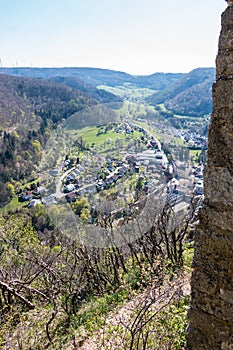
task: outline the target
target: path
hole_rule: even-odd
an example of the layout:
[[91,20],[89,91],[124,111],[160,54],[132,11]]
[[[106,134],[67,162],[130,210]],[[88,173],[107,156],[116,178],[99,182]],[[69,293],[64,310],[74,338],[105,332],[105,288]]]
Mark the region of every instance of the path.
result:
[[[190,294],[190,272],[187,272],[170,282],[168,280],[163,286],[155,288],[148,288],[143,292],[139,294],[119,309],[119,310],[111,312],[106,319],[105,326],[100,330],[91,338],[87,339],[81,347],[78,348],[81,350],[90,350],[113,349],[122,349],[124,344],[122,342],[123,333],[126,331],[124,325],[130,326],[134,319],[133,313],[144,304],[146,300],[150,301],[153,297],[154,302],[151,308],[153,313],[160,310],[168,304],[173,302],[183,296],[186,296]],[[123,332],[119,330],[116,326],[123,326]],[[108,333],[108,328],[111,328],[111,333]],[[104,347],[100,344],[104,341]],[[115,325],[116,331],[112,330]]]

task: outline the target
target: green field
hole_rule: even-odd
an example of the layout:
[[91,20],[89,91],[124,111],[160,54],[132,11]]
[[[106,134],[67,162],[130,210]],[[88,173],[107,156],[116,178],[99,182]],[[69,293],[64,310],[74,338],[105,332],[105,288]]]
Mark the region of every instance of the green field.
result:
[[99,128],[97,127],[85,127],[87,128],[80,129],[78,133],[77,133],[79,137],[82,137],[84,141],[88,143],[90,147],[93,143],[96,147],[104,143],[109,140],[109,141],[114,142],[118,139],[127,140],[130,136],[130,140],[135,140],[140,138],[141,137],[141,133],[135,130],[133,134],[128,135],[124,133],[117,133],[113,130],[110,130],[105,133],[102,133],[98,135]]
[[121,97],[126,97],[129,99],[143,99],[148,97],[156,92],[156,90],[154,90],[147,88],[141,88],[134,86],[130,84],[125,84],[121,86],[111,87],[112,86],[101,85],[97,87],[100,89],[102,89]]
[[19,209],[20,209],[25,206],[27,206],[28,202],[18,202],[18,196],[14,196],[12,199],[5,207],[1,208],[0,209],[0,216],[6,215],[5,214],[10,212],[14,212]]

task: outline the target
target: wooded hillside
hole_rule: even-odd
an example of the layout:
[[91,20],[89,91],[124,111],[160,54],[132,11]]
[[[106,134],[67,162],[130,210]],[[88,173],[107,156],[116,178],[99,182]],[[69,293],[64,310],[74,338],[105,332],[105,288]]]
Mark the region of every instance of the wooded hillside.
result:
[[17,181],[29,176],[32,172],[40,158],[42,148],[45,144],[50,134],[50,130],[55,127],[62,119],[66,119],[85,108],[98,104],[98,101],[82,91],[52,81],[48,81],[30,78],[26,78],[4,75],[0,75],[0,120],[1,124],[0,131],[0,141],[1,145],[0,156],[0,177],[1,195],[0,202],[4,203],[10,198],[10,192],[7,185],[10,180]]

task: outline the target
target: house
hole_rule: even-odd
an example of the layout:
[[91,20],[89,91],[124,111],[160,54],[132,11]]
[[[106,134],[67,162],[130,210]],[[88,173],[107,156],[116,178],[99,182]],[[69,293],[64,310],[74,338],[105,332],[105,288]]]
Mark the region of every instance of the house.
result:
[[28,208],[31,208],[35,206],[35,205],[42,204],[41,200],[39,199],[34,199],[30,200],[30,201],[28,205]]
[[109,172],[113,172],[114,171],[113,167],[109,166],[107,166],[107,170],[109,170]]
[[115,159],[114,161],[117,167],[118,166],[123,166],[124,162],[121,160]]
[[119,178],[120,177],[116,174],[114,174],[113,177],[113,182],[116,182]]
[[127,134],[131,134],[132,133],[132,129],[130,125],[127,123],[125,123],[125,133]]
[[166,169],[168,162],[167,158],[163,151],[159,150],[158,149],[155,153],[155,161],[156,163],[161,165],[162,167],[162,168]]
[[69,182],[70,181],[74,181],[75,180],[75,176],[72,174],[71,174],[67,176],[66,180]]
[[123,165],[122,167],[118,168],[117,174],[118,178],[120,178],[124,176],[126,174],[127,170]]
[[161,151],[157,151],[155,155],[155,159],[159,161],[161,160],[162,163],[163,157],[163,152]]
[[166,198],[166,202],[165,204],[171,207],[175,206],[175,205],[177,201],[177,193],[168,193]]
[[67,194],[65,197],[68,203],[71,203],[76,201],[77,197],[77,195],[76,194],[72,192],[72,193]]
[[113,178],[111,175],[107,177],[105,181],[104,181],[106,186],[111,186],[112,185],[114,181],[113,182]]
[[202,186],[196,186],[194,190],[194,194],[198,196],[200,196],[204,194],[204,190]]
[[43,187],[39,186],[41,187],[36,187],[32,192],[33,196],[38,197],[39,197],[44,194],[45,194],[47,190],[45,189],[47,188]]
[[71,192],[75,190],[75,185],[73,184],[68,184],[66,187],[65,185],[64,192],[67,193]]
[[153,139],[152,139],[150,140],[149,140],[147,144],[147,148],[158,149],[159,149],[159,145],[157,140]]
[[135,155],[128,155],[126,158],[127,162],[129,163],[127,164],[132,164],[134,167],[136,165],[137,159]]
[[168,180],[167,187],[168,188],[171,190],[173,190],[177,189],[178,185],[179,187],[179,180],[173,177],[169,182]]
[[48,195],[50,196],[44,197],[42,199],[42,203],[48,206],[56,203],[55,197],[52,195]]
[[18,196],[18,201],[21,202],[30,201],[32,198],[32,192],[28,191],[27,191],[23,193]]
[[103,181],[100,181],[96,184],[96,188],[98,192],[101,190],[102,190],[106,187],[104,182]]

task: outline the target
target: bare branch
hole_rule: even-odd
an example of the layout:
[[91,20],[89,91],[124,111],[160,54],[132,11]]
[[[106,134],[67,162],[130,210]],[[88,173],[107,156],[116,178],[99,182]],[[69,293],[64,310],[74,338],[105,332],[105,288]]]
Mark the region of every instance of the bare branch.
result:
[[34,309],[35,308],[34,304],[33,304],[23,296],[21,295],[7,284],[1,281],[0,282],[0,287],[3,289],[7,290],[8,292],[16,297],[17,297],[27,305],[30,309]]

